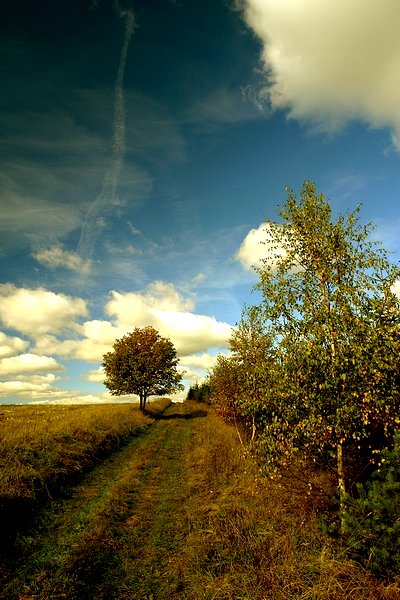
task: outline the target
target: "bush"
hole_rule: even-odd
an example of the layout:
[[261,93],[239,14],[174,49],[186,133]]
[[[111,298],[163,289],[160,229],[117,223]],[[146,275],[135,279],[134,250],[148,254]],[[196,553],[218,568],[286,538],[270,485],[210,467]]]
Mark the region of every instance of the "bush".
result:
[[375,471],[367,483],[357,485],[358,498],[348,500],[348,509],[344,516],[346,543],[350,556],[361,562],[375,573],[388,578],[395,577],[400,571],[400,431],[394,438],[394,445],[392,450],[384,452],[379,468]]
[[196,383],[191,386],[189,390],[187,395],[186,400],[191,400],[197,402],[209,404],[210,390],[208,383],[204,383],[200,384]]

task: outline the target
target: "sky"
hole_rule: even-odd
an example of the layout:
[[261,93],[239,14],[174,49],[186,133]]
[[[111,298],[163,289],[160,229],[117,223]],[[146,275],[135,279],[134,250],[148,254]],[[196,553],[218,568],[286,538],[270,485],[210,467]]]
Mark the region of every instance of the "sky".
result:
[[298,192],[304,180],[312,180],[331,203],[335,215],[362,205],[361,220],[376,224],[374,235],[399,260],[400,192],[400,4],[398,0],[46,0],[15,0],[4,4],[0,24],[0,136],[0,403],[55,402],[109,402],[112,398],[103,384],[102,357],[117,339],[135,328],[151,325],[173,342],[178,353],[186,387],[203,379],[218,354],[228,352],[228,339],[246,304],[257,303],[255,265],[262,257],[264,220],[276,220],[276,209],[286,200],[286,187]]

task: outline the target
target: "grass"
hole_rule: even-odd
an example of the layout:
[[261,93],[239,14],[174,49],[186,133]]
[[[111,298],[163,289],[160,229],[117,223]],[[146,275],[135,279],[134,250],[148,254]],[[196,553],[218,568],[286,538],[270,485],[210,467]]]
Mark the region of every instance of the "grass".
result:
[[396,600],[400,598],[400,581],[384,584],[354,562],[345,558],[343,550],[322,534],[318,527],[318,512],[321,508],[321,497],[312,500],[305,489],[302,494],[297,478],[291,482],[286,480],[285,485],[260,477],[256,467],[251,458],[245,455],[234,430],[211,412],[201,423],[202,427],[196,431],[188,458],[192,490],[187,508],[187,516],[190,532],[180,558],[182,571],[186,573],[185,583],[187,597],[200,599],[255,600]]
[[[130,426],[141,428],[152,422],[143,435],[131,437],[129,441],[91,470],[74,489],[74,495],[54,499],[38,516],[33,527],[17,540],[18,560],[4,568],[3,588],[0,597],[9,600],[51,600],[55,598],[121,600],[135,599],[209,600],[399,600],[400,580],[384,583],[345,556],[343,549],[319,530],[318,521],[324,497],[309,495],[294,472],[283,481],[273,481],[263,478],[252,458],[245,453],[234,428],[224,422],[211,409],[193,402],[170,406],[164,414],[157,413],[159,404],[151,402],[154,420],[140,415],[131,405],[114,407],[128,412],[111,417],[112,407],[83,407],[81,417],[71,409],[65,412],[65,422],[95,423],[98,408],[104,408],[95,427],[109,434],[110,423],[119,419],[127,426],[128,414],[144,420]],[[324,490],[330,483],[320,476],[315,487]]]
[[[128,438],[139,433],[153,422],[151,416],[142,414],[134,404],[109,404],[108,405],[72,406],[9,406],[0,408],[0,508],[18,502],[36,502],[49,495],[97,462],[120,445]],[[171,400],[161,400],[150,403],[154,414],[165,409]]]
[[29,599],[51,600],[55,598],[83,599],[92,598],[108,600],[114,598],[150,598],[162,585],[166,597],[172,597],[170,591],[179,585],[179,578],[166,578],[162,576],[170,553],[181,544],[187,532],[179,515],[180,501],[186,485],[185,462],[181,460],[189,443],[193,419],[179,418],[187,416],[187,406],[175,405],[142,436],[134,437],[122,448],[93,469],[74,489],[74,494],[70,497],[56,499],[38,515],[32,528],[17,540],[18,561],[4,570],[1,598],[19,599],[23,593]]

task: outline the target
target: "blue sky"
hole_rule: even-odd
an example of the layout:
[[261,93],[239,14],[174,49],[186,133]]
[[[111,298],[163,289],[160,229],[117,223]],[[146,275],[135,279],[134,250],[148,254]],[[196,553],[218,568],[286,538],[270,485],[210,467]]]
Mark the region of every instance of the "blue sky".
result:
[[187,383],[200,380],[219,352],[226,352],[232,326],[239,321],[244,304],[257,301],[251,291],[256,279],[251,267],[262,255],[262,223],[276,218],[276,209],[285,199],[286,186],[298,191],[304,179],[313,180],[339,213],[362,203],[361,219],[376,223],[375,235],[398,261],[400,153],[400,40],[397,29],[400,16],[399,0],[218,0],[148,0],[71,0],[67,2],[16,0],[4,8],[1,22],[0,175],[0,261],[0,402],[110,401],[102,382],[101,359],[115,339],[134,328],[151,324],[175,343]]

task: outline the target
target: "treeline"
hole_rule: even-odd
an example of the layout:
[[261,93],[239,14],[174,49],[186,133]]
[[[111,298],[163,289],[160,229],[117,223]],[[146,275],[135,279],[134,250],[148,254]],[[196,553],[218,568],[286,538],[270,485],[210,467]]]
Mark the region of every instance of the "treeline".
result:
[[[206,383],[207,400],[228,419],[235,422],[261,460],[264,470],[278,477],[284,469],[293,466],[334,473],[338,504],[337,534],[351,550],[352,556],[363,561],[375,572],[390,577],[398,573],[400,564],[400,471],[399,403],[400,391],[400,305],[393,289],[400,276],[400,268],[390,262],[384,248],[372,239],[373,226],[360,224],[359,209],[333,218],[331,207],[313,183],[305,182],[298,197],[288,189],[288,199],[278,213],[281,222],[265,222],[265,257],[256,269],[261,300],[258,305],[246,307],[230,341],[230,356],[220,355]],[[203,388],[198,386],[192,393],[198,395]]]
[[210,387],[208,383],[204,382],[200,384],[196,383],[189,388],[187,396],[187,400],[192,400],[197,402],[209,404],[210,402]]

